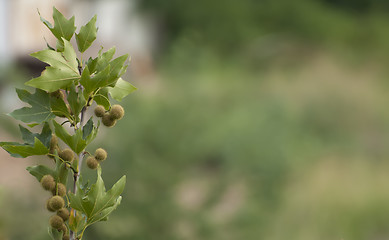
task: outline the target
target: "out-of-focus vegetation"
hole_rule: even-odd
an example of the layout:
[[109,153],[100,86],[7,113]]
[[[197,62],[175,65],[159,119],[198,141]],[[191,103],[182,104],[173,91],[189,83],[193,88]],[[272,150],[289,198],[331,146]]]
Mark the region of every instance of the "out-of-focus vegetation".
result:
[[263,40],[261,37],[269,35],[283,39],[298,38],[299,43],[308,44],[317,44],[321,46],[340,48],[379,53],[386,57],[389,50],[389,34],[387,30],[389,19],[388,15],[389,5],[388,1],[374,0],[359,0],[355,1],[343,0],[298,0],[294,1],[280,0],[244,0],[237,2],[233,0],[215,1],[200,0],[196,1],[188,1],[170,0],[164,1],[153,0],[149,1],[138,1],[143,10],[154,16],[159,21],[161,39],[164,44],[163,54],[169,53],[176,43],[182,39],[190,39],[196,42],[198,48],[208,47],[220,54],[229,55],[236,53],[240,54],[248,52],[252,53]]
[[[389,56],[389,4],[383,1],[348,1],[344,0],[250,1],[177,1],[139,1],[141,11],[158,19],[162,40],[156,68],[156,76],[135,80],[140,90],[124,102],[126,116],[115,128],[98,137],[96,146],[104,145],[110,155],[104,175],[113,177],[106,185],[113,184],[123,172],[129,178],[121,206],[108,222],[90,229],[85,239],[178,240],[232,240],[241,239],[292,240],[333,239],[374,240],[389,238],[389,161],[389,116],[388,73],[385,67]],[[21,205],[27,220],[38,211],[27,210],[24,201],[17,201],[0,190],[0,206],[12,206],[0,212],[0,231],[7,229],[4,239],[43,239],[26,237],[33,229],[19,229],[20,220],[7,221]]]

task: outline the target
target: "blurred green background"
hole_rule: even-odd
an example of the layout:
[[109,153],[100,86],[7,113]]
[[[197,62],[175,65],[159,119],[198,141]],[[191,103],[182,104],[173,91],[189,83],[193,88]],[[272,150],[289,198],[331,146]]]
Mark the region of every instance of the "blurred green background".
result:
[[[121,205],[108,222],[97,224],[87,230],[86,239],[139,240],[257,240],[319,240],[323,239],[348,240],[376,240],[389,239],[389,109],[389,2],[377,0],[223,0],[207,1],[151,0],[137,2],[137,14],[153,19],[158,33],[157,46],[153,54],[153,74],[135,74],[134,66],[126,78],[140,89],[122,102],[127,114],[114,129],[103,131],[93,145],[106,148],[110,158],[103,165],[103,175],[108,188],[123,175],[127,175],[127,184]],[[0,187],[0,239],[47,239],[45,218],[50,215],[43,210],[43,201],[49,196],[42,196],[39,186],[30,176],[24,176],[31,183],[25,196],[21,187]],[[0,118],[7,134],[11,135],[18,125],[4,115]],[[12,159],[0,168],[5,169],[15,161],[28,161],[21,159]],[[3,85],[13,87],[13,81],[2,81]],[[6,70],[10,78],[16,74],[11,70]]]

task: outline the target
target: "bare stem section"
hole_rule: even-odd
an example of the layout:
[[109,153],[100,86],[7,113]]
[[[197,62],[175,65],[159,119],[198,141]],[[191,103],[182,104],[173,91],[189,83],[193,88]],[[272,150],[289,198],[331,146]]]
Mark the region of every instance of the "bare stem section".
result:
[[[73,193],[76,194],[77,192],[77,181],[78,181],[81,170],[83,157],[83,152],[85,151],[83,151],[79,154],[78,159],[78,164],[77,173],[74,173],[73,181],[74,179],[73,186]],[[86,109],[85,107],[84,107],[81,112],[79,127],[80,128],[82,129],[84,121],[84,116]],[[70,240],[76,240],[76,237],[73,231],[71,229],[69,234]],[[73,217],[76,217],[76,210],[75,210],[71,208],[71,212],[74,214]]]

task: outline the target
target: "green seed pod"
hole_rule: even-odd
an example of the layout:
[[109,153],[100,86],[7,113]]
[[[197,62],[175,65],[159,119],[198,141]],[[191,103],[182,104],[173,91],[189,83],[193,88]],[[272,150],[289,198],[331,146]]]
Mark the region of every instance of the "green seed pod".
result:
[[102,121],[103,125],[107,126],[108,127],[112,127],[116,124],[116,120],[111,118],[111,115],[107,113],[106,112],[102,118]]
[[66,224],[63,224],[60,230],[59,231],[63,232],[64,236],[66,234],[68,230]]
[[[57,154],[61,152],[61,151],[58,145],[53,148],[50,148],[49,153],[53,155],[55,154],[55,149],[57,152]],[[53,159],[56,157],[49,155],[48,156],[48,157]]]
[[62,221],[67,221],[69,218],[70,214],[67,208],[62,208],[57,211],[57,215],[59,216],[64,220]]
[[54,196],[50,198],[49,203],[50,208],[55,209],[53,210],[58,210],[64,207],[65,205],[64,199],[61,197],[57,195],[58,196]]
[[97,168],[99,164],[97,160],[96,161],[95,157],[91,156],[89,156],[86,161],[87,166],[91,169],[93,169],[93,170]]
[[50,226],[53,228],[58,229],[58,230],[62,228],[62,226],[64,223],[63,219],[59,216],[58,215],[54,215],[50,217],[49,222]]
[[107,157],[107,153],[103,148],[100,148],[96,149],[96,150],[94,155],[96,159],[96,160],[101,161],[105,160]]
[[72,162],[74,158],[74,154],[72,150],[68,148],[65,149],[59,153],[59,157],[63,159],[65,161]]
[[66,193],[67,190],[65,185],[61,183],[58,183],[56,188],[52,191],[53,195],[58,195],[62,197],[63,197],[67,194]]
[[56,185],[54,178],[50,175],[44,175],[41,179],[40,184],[41,182],[42,187],[46,190],[51,191],[54,189],[55,189],[55,185]]
[[124,110],[122,106],[117,104],[116,104],[112,106],[109,114],[110,114],[112,119],[119,120],[123,118],[124,114]]
[[68,235],[64,235],[62,238],[62,240],[69,240],[70,238],[70,236]]
[[55,212],[55,209],[51,208],[50,204],[49,203],[50,199],[49,198],[46,202],[46,209],[51,212]]
[[103,117],[105,113],[105,109],[104,106],[100,105],[98,105],[94,110],[95,115],[98,117]]
[[52,134],[52,137],[50,143],[50,149],[55,149],[55,148],[58,144],[58,139],[56,135]]

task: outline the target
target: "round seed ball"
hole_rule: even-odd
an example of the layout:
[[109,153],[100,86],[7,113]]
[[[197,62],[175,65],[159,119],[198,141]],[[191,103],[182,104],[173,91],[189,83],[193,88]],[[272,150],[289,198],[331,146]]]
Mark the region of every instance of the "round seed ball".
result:
[[98,117],[103,117],[105,113],[105,110],[104,106],[100,105],[97,105],[95,109],[94,110],[95,115]]
[[50,203],[49,205],[50,200],[49,198],[46,202],[46,209],[51,212],[55,212],[55,209],[51,208]]
[[49,203],[50,208],[55,209],[53,210],[58,210],[64,207],[65,203],[63,198],[57,195],[58,196],[54,196],[50,198]]
[[102,118],[102,121],[103,125],[107,126],[108,127],[112,127],[116,124],[116,120],[114,119],[112,119],[111,115],[107,113],[106,112]]
[[91,169],[93,169],[93,170],[97,168],[99,164],[97,160],[96,161],[95,157],[91,156],[89,156],[86,161],[87,166]]
[[59,157],[63,159],[65,161],[72,162],[74,158],[74,154],[72,150],[68,148],[65,149],[59,153]]
[[56,188],[55,187],[56,184],[54,178],[50,175],[47,175],[43,176],[40,182],[42,186],[45,190],[51,191]]
[[67,190],[65,185],[61,183],[58,183],[56,188],[52,191],[53,195],[58,195],[62,197],[63,197],[67,194],[66,193]]
[[110,114],[112,119],[119,120],[123,118],[124,114],[124,110],[122,106],[117,104],[116,104],[112,106],[109,114]]
[[64,223],[63,219],[59,216],[58,215],[54,215],[50,217],[49,222],[51,227],[57,229],[61,229],[63,224],[64,224]]
[[96,150],[94,155],[96,159],[96,160],[101,161],[105,160],[107,157],[107,153],[103,148],[100,148],[96,149]]
[[62,221],[67,221],[69,218],[70,214],[67,208],[62,208],[57,211],[57,215],[59,216],[64,220]]

